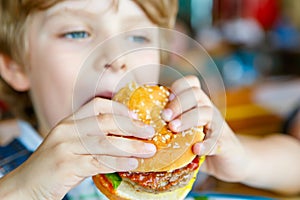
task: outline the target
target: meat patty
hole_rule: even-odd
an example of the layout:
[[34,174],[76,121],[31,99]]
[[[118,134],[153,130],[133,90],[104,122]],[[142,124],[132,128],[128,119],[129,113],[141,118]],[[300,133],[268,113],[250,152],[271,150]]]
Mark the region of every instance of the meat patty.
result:
[[157,193],[164,191],[171,191],[183,187],[188,184],[192,177],[193,177],[194,171],[198,168],[199,164],[199,159],[197,156],[191,163],[182,168],[175,170],[171,172],[120,172],[119,174],[122,178],[122,180],[127,182],[131,184],[135,189],[148,192]]

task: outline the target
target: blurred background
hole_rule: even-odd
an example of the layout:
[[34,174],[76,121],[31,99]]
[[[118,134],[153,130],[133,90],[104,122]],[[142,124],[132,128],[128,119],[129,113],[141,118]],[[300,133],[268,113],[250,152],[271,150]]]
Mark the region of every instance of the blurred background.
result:
[[[218,64],[224,76],[226,85],[231,86],[247,85],[252,83],[262,76],[279,75],[300,75],[300,64],[299,50],[300,38],[299,32],[300,24],[300,2],[296,0],[196,0],[180,0],[180,10],[179,10],[177,27],[180,31],[184,31],[201,43],[214,58]],[[232,73],[227,73],[229,69],[235,71]],[[231,65],[227,64],[232,61]]]
[[[268,134],[277,133],[289,134],[289,120],[292,114],[300,105],[300,1],[296,0],[179,0],[180,6],[176,30],[187,34],[202,45],[214,61],[223,79],[226,92],[226,107],[225,118],[233,130],[238,134],[248,134],[262,137]],[[199,191],[216,191],[228,193],[251,194],[257,194],[270,197],[279,197],[274,194],[264,191],[260,191],[238,184],[225,183],[210,177],[194,188]],[[184,48],[194,57],[193,50],[179,43],[179,48]]]
[[[239,133],[262,135],[277,132],[285,132],[285,126],[286,120],[300,102],[300,11],[300,1],[296,0],[179,0],[179,11],[176,29],[188,35],[201,44],[212,58],[221,74],[226,90],[226,119],[234,130]],[[196,56],[192,50],[179,42],[178,47],[190,52],[190,56]]]

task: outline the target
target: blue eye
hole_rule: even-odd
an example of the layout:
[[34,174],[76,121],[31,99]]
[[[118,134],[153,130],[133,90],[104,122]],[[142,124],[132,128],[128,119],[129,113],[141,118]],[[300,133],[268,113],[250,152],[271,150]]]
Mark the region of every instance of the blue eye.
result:
[[137,43],[147,43],[151,41],[147,38],[148,37],[143,36],[130,36],[129,39],[129,41]]
[[72,31],[74,32],[70,32],[63,35],[65,38],[70,39],[84,39],[89,37],[90,35],[88,32],[84,31]]

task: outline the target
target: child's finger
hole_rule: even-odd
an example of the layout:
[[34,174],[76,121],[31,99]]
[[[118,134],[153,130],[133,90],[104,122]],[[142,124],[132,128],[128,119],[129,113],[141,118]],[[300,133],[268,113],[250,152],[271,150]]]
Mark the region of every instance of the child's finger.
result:
[[194,144],[193,148],[193,152],[196,154],[201,156],[206,155],[210,156],[219,154],[220,152],[221,154],[221,145],[215,140],[213,139],[209,139],[202,142],[203,143],[198,143]]
[[169,127],[172,131],[177,132],[179,132],[184,131],[193,127],[201,126],[205,126],[207,124],[211,121],[213,112],[213,108],[206,106],[201,106],[203,107],[198,107],[187,112],[183,114],[178,118],[174,120],[169,123]]
[[218,154],[221,152],[222,148],[222,144],[223,140],[221,140],[221,136],[225,123],[220,116],[221,115],[217,113],[212,116],[213,118],[213,122],[211,122],[210,127],[206,126],[205,137],[204,141],[200,143],[194,145],[194,149],[193,147],[194,153],[196,153],[198,155],[213,155]]
[[73,153],[78,154],[106,155],[124,157],[133,157],[146,158],[150,157],[154,155],[156,151],[156,147],[154,144],[145,142],[143,141],[120,137],[108,136],[104,139],[100,139],[95,136],[88,136],[83,138],[77,147],[73,149]]
[[133,112],[130,112],[126,106],[120,103],[110,100],[97,97],[92,100],[83,106],[70,117],[71,120],[75,120],[82,119],[87,117],[94,116],[104,113],[111,113],[119,115],[126,116],[133,118],[137,118]]
[[126,136],[140,138],[144,139],[148,139],[154,137],[155,131],[153,127],[145,124],[137,120],[133,120],[127,117],[119,115],[107,114],[100,114],[100,115],[87,118],[80,120],[75,121],[75,130],[79,136],[83,135],[87,135],[105,136],[109,134],[111,135]]
[[[102,169],[101,170],[102,173],[109,173],[109,170],[118,171],[118,172],[125,171],[130,171],[135,169],[138,167],[138,163],[137,159],[133,158],[112,157],[110,156],[100,155],[102,156],[97,156],[95,157],[96,159],[100,164]],[[106,170],[107,170],[107,172],[103,171]],[[98,168],[98,172],[99,174],[99,170]]]
[[172,85],[171,88],[172,93],[174,93],[176,95],[181,93],[186,90],[190,88],[195,87],[201,88],[200,82],[198,78],[195,76],[188,76],[184,77],[175,81]]
[[[131,139],[125,138],[122,136],[140,138],[145,139],[152,138],[155,132],[153,128],[138,121],[134,121],[126,117],[115,115],[107,114],[86,118],[81,120],[77,120],[75,125],[73,124],[65,125],[69,123],[56,127],[55,132],[62,133],[55,138],[62,138],[63,142],[68,141],[72,146],[70,148],[76,154],[101,154],[106,155],[146,157],[150,157],[155,153],[156,149],[153,144],[146,143],[136,139]],[[74,134],[65,134],[66,131],[74,130]]]
[[133,158],[118,157],[102,155],[81,155],[74,158],[73,162],[67,162],[65,168],[69,168],[68,169],[70,173],[70,170],[74,170],[74,174],[75,174],[80,177],[87,177],[95,175],[101,173],[112,173],[118,171],[130,171],[136,169],[138,165],[138,163],[137,159]]
[[181,93],[174,99],[168,103],[162,114],[163,119],[167,121],[170,121],[174,119],[183,113],[195,107],[202,106],[210,106],[212,105],[210,101],[206,95],[200,88],[194,87],[187,90],[186,90]]

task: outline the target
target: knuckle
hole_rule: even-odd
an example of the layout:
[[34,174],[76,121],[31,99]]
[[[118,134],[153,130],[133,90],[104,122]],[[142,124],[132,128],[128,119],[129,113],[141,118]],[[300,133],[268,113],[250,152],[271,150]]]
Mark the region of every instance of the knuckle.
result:
[[92,167],[95,171],[94,173],[96,174],[99,173],[99,168],[100,170],[102,166],[101,164],[96,156],[90,156],[88,162],[89,163],[90,163]]
[[214,111],[213,107],[209,106],[205,106],[204,108],[206,109],[206,113],[208,113],[206,115],[209,120],[212,120],[214,115]]
[[101,105],[103,103],[103,99],[99,97],[95,97],[92,101],[94,105]]
[[112,102],[110,100],[104,99],[100,97],[95,97],[93,100],[94,109],[99,113],[100,112],[101,114],[101,111],[106,111],[111,110],[112,104]]
[[201,89],[202,88],[194,88],[193,91],[195,95],[196,99],[198,105],[210,106],[214,105],[212,103],[206,95]]
[[128,145],[128,149],[126,149],[126,153],[131,154],[137,154],[139,151],[140,153],[142,148],[141,144],[138,143],[140,142],[132,142]]
[[61,141],[60,141],[56,143],[52,148],[56,156],[57,155],[64,155],[68,153],[69,152],[71,151],[67,151],[68,147],[68,146],[67,142]]
[[64,139],[66,135],[67,136],[71,135],[71,133],[69,133],[74,131],[72,127],[73,127],[71,122],[64,122],[59,124],[55,127],[53,129],[51,132],[50,136],[48,137],[51,137],[52,141],[57,141],[55,142],[59,143],[63,137]]
[[199,80],[196,76],[192,75],[188,75],[190,76],[187,76],[187,79],[193,83],[198,84],[200,84]]
[[198,102],[202,100],[203,96],[202,98],[201,92],[201,89],[198,87],[192,87],[192,90],[195,97]]
[[97,110],[101,110],[102,108],[103,103],[103,99],[102,99],[99,97],[95,97],[92,101],[93,106],[94,104],[94,109]]
[[98,120],[102,123],[100,124],[106,124],[110,123],[111,119],[111,115],[107,114],[100,114],[97,116]]

